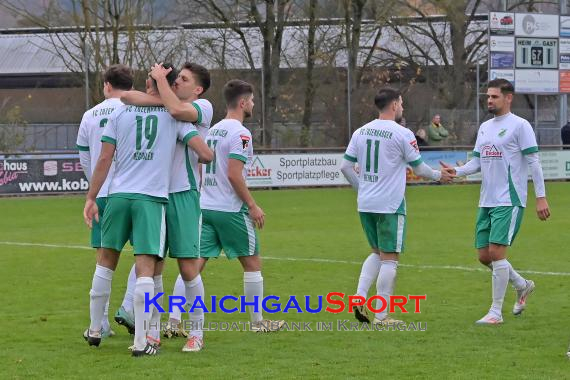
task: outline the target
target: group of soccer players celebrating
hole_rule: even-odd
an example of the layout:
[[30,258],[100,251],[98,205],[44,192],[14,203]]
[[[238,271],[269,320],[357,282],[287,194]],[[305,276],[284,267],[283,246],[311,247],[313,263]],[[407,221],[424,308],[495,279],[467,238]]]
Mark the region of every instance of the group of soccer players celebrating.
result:
[[[253,86],[241,80],[231,80],[225,84],[223,91],[227,112],[225,118],[210,128],[213,112],[211,103],[202,97],[211,85],[208,69],[194,63],[185,63],[179,71],[167,64],[154,64],[146,81],[146,92],[134,91],[132,71],[124,65],[113,65],[104,73],[104,92],[106,100],[86,112],[82,120],[77,140],[81,163],[90,183],[84,210],[85,221],[92,229],[92,246],[97,249],[97,262],[90,293],[90,326],[83,334],[89,345],[99,346],[102,338],[113,334],[108,321],[108,306],[113,275],[126,242],[130,240],[135,256],[123,302],[114,319],[134,333],[133,356],[157,355],[161,343],[160,314],[155,306],[145,312],[145,300],[163,291],[162,273],[166,255],[177,259],[180,272],[172,294],[184,296],[190,306],[199,298],[204,299],[204,286],[200,274],[209,258],[219,257],[221,250],[229,258],[237,258],[242,265],[245,297],[249,304],[257,300],[259,308],[249,307],[252,331],[277,331],[284,322],[264,320],[262,315],[263,281],[256,229],[264,226],[264,212],[256,203],[246,185],[247,170],[253,158],[252,135],[242,124],[253,111]],[[488,110],[495,116],[480,126],[472,159],[463,167],[452,167],[444,163],[439,171],[423,163],[413,132],[398,124],[403,114],[402,97],[398,91],[387,87],[379,90],[374,100],[379,112],[379,117],[355,131],[344,156],[341,171],[358,193],[358,210],[363,229],[372,251],[363,263],[356,294],[366,298],[372,283],[376,279],[377,294],[388,300],[393,293],[399,259],[404,249],[406,224],[406,167],[411,166],[415,174],[434,181],[451,182],[456,177],[482,172],[482,183],[475,237],[480,262],[492,271],[492,304],[487,314],[475,323],[489,325],[503,323],[502,307],[509,281],[518,293],[512,314],[521,314],[536,285],[516,272],[507,259],[507,249],[513,242],[519,229],[526,204],[528,169],[534,182],[537,216],[544,221],[550,216],[535,135],[529,123],[510,112],[514,91],[511,82],[500,79],[488,82]],[[180,311],[172,313],[164,336],[184,335],[187,339],[182,351],[199,352],[204,346],[203,330],[204,316],[202,308],[189,308],[190,332],[182,330]],[[383,311],[371,318],[364,307],[355,306],[353,310],[357,319],[363,322],[385,325],[401,323]]]
[[[145,308],[145,301],[163,292],[162,273],[166,254],[177,259],[180,272],[173,295],[183,295],[190,306],[199,298],[204,299],[204,286],[200,274],[209,258],[219,257],[222,249],[227,258],[238,258],[244,270],[244,293],[249,306],[251,331],[277,331],[284,322],[264,320],[262,315],[263,281],[256,229],[264,226],[264,212],[256,203],[246,185],[247,169],[253,158],[252,135],[241,123],[253,114],[253,86],[239,79],[226,82],[223,91],[227,112],[226,117],[210,128],[213,112],[211,103],[201,97],[210,87],[210,75],[207,69],[194,63],[185,63],[179,71],[167,64],[157,64],[153,66],[146,81],[146,93],[132,90],[133,80],[132,71],[124,65],[113,65],[104,73],[104,92],[106,100],[85,113],[81,123],[77,141],[81,162],[90,183],[83,214],[86,222],[92,229],[92,246],[97,249],[97,262],[90,293],[90,326],[83,334],[89,345],[99,346],[102,338],[113,334],[108,321],[108,306],[113,275],[126,242],[130,240],[135,256],[123,303],[114,318],[134,333],[134,344],[130,347],[133,356],[157,355],[160,345],[160,313],[156,307]],[[188,338],[182,350],[188,352],[200,351],[204,345],[203,329],[204,317],[202,308],[191,308],[189,314],[192,328],[187,334],[174,325],[166,331],[166,337],[181,333]]]

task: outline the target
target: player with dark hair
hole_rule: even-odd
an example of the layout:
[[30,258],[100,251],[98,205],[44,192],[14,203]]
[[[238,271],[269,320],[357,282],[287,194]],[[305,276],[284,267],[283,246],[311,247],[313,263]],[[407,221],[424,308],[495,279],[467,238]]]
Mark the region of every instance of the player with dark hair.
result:
[[526,205],[528,168],[534,184],[536,200],[536,210],[538,218],[544,221],[550,216],[546,195],[542,169],[539,161],[538,148],[534,132],[528,121],[511,113],[514,90],[513,85],[505,79],[496,79],[489,82],[487,92],[488,111],[495,117],[480,125],[472,159],[464,166],[455,168],[445,165],[444,170],[453,175],[463,176],[481,172],[482,178],[479,206],[476,224],[475,245],[479,255],[479,261],[492,270],[492,304],[488,313],[476,322],[477,324],[492,325],[503,323],[502,308],[508,281],[512,283],[517,293],[517,299],[513,308],[513,315],[520,315],[526,307],[526,300],[535,288],[534,282],[523,278],[512,266],[507,259],[507,248],[512,245],[520,227]]

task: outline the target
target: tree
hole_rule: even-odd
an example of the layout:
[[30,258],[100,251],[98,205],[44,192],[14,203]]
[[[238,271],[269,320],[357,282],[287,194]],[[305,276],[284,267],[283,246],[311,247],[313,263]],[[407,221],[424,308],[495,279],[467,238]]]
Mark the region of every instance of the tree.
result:
[[[260,6],[258,1],[252,0],[248,2],[234,2],[210,0],[196,0],[195,2],[201,13],[187,15],[192,18],[210,18],[222,23],[238,36],[246,53],[247,61],[251,69],[257,69],[253,55],[252,42],[248,38],[247,29],[253,27],[257,29],[261,37],[263,46],[262,55],[262,112],[263,144],[270,147],[272,143],[273,124],[279,93],[279,79],[282,49],[282,40],[285,24],[291,12],[292,0],[264,0]],[[192,7],[187,7],[192,12],[196,10]],[[247,21],[244,26],[244,19]]]
[[103,71],[112,64],[123,63],[132,67],[135,71],[146,72],[150,64],[165,60],[176,61],[184,50],[181,33],[175,30],[154,28],[152,24],[161,22],[155,19],[154,12],[155,2],[151,0],[69,0],[66,7],[59,6],[57,1],[49,1],[43,11],[28,8],[25,0],[7,0],[0,5],[17,15],[24,24],[40,28],[43,32],[38,35],[49,42],[50,52],[65,64],[68,70],[82,77],[88,72],[95,85],[91,86],[91,102],[99,102],[103,98],[101,82]]
[[0,106],[0,152],[7,153],[17,151],[21,151],[21,146],[25,139],[25,128],[27,124],[26,120],[23,118],[20,107],[16,106],[9,108],[7,106],[9,99],[5,98]]
[[312,111],[315,92],[315,84],[313,78],[316,50],[315,39],[317,26],[316,22],[317,6],[317,0],[310,0],[308,6],[309,20],[309,24],[307,40],[307,63],[305,81],[304,107],[302,123],[302,129],[300,139],[300,144],[303,148],[309,146],[311,142],[311,127]]

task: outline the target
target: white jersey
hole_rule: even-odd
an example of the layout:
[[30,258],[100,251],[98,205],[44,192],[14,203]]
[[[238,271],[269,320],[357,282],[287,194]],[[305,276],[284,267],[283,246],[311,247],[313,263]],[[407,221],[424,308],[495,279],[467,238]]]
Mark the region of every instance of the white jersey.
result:
[[408,129],[393,121],[376,119],[355,131],[348,146],[344,157],[348,160],[357,163],[359,168],[358,211],[363,212],[390,214],[396,213],[401,214],[406,214],[405,199],[406,173],[407,165],[416,166],[422,163],[422,161],[414,134]]
[[252,136],[249,130],[244,127],[238,120],[232,119],[223,119],[212,127],[209,131],[206,141],[209,146],[214,149],[215,154],[215,158],[213,162],[202,166],[203,187],[200,202],[202,209],[230,212],[237,212],[241,210],[244,205],[242,201],[235,192],[228,178],[228,167],[229,159],[237,159],[244,162],[243,177],[245,179],[253,158]]
[[208,100],[200,98],[191,103],[198,112],[198,120],[194,123],[201,137],[205,140],[208,134],[208,130],[210,129],[213,116],[213,108],[212,104]]
[[482,178],[479,207],[516,206],[526,207],[527,194],[528,166],[524,155],[539,152],[534,132],[528,121],[509,112],[508,114],[496,117],[481,124],[478,133],[474,151],[474,155],[480,158]]
[[177,140],[186,144],[189,139],[197,135],[197,131],[192,129],[190,124],[177,121],[173,119],[164,107],[141,107],[124,105],[116,109],[109,119],[101,140],[116,146],[115,172],[109,187],[109,196],[121,196],[129,198],[137,198],[136,194],[159,198],[163,200],[168,200],[170,172]]
[[[119,98],[111,98],[105,100],[87,111],[83,115],[79,129],[76,143],[79,151],[88,151],[90,160],[90,177],[93,173],[101,151],[101,139],[104,129],[109,117],[116,107],[123,105]],[[107,178],[98,193],[97,197],[106,197],[108,193],[108,189],[111,177],[113,176],[114,164],[112,164]]]
[[[177,143],[172,167],[169,188],[169,193],[174,193],[189,190],[199,190],[198,155],[186,145],[181,143]],[[198,110],[198,120],[192,126],[198,133],[205,141],[210,126],[213,114],[213,109],[211,104],[208,100],[202,99],[198,99],[191,104]]]

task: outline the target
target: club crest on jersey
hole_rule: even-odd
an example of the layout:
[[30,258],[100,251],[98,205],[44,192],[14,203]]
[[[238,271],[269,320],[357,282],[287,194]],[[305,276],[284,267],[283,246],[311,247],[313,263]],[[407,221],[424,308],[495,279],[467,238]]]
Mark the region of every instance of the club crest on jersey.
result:
[[413,147],[416,152],[419,152],[419,148],[416,140],[415,139],[409,142],[409,144]]
[[240,135],[241,140],[242,142],[243,150],[245,150],[248,146],[250,142],[250,137],[246,135]]
[[501,129],[498,134],[499,137],[503,137],[505,134],[507,130],[505,129]]

